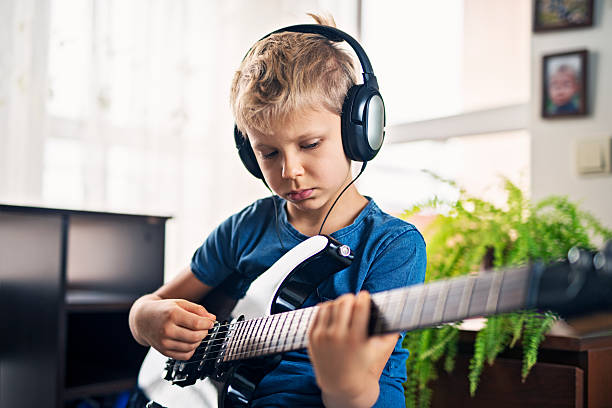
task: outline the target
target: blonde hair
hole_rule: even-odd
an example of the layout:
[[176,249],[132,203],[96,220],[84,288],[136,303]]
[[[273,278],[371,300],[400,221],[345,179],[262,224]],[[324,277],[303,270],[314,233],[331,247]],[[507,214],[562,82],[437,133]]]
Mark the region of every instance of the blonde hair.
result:
[[[236,124],[244,136],[247,128],[267,134],[278,123],[288,119],[299,110],[323,108],[333,113],[340,114],[345,97],[350,87],[356,84],[356,76],[352,56],[332,41],[319,34],[286,32],[281,32],[267,37],[257,42],[247,54],[234,76],[231,88],[230,101]],[[310,14],[318,24],[336,27],[333,19]]]

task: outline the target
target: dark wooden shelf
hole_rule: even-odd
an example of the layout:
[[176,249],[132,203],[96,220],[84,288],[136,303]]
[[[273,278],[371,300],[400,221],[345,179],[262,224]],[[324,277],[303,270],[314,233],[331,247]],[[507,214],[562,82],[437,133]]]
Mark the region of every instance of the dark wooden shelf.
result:
[[66,297],[65,302],[67,311],[115,311],[128,310],[139,295],[88,290],[83,290],[71,289],[66,292]]
[[159,223],[165,223],[165,221],[173,217],[170,215],[158,214],[160,215],[149,214],[145,215],[141,214],[131,213],[108,212],[102,211],[62,208],[46,207],[34,206],[14,205],[6,203],[0,203],[0,211],[15,212],[34,214],[59,214],[68,215],[101,216],[118,216],[132,219],[137,218],[146,219],[150,222]]
[[76,406],[84,398],[113,398],[117,393],[132,389],[136,383],[139,369],[148,349],[133,340],[128,323],[129,309],[137,298],[158,288],[163,282],[165,224],[168,217],[138,214],[125,214],[0,204],[0,276],[10,284],[0,285],[3,325],[11,329],[11,339],[0,348],[7,358],[0,359],[0,407],[38,407],[61,408]]
[[[562,321],[558,321],[553,326],[540,346],[540,350],[551,350],[579,352],[601,347],[608,347],[612,342],[612,330],[603,330],[596,332],[592,332],[588,334],[577,332],[574,327]],[[477,321],[483,319],[473,319],[477,323],[469,323],[461,326],[460,337],[460,341],[464,343],[473,343],[479,330],[483,326]],[[599,314],[593,316],[593,318],[602,319],[608,319],[608,322],[612,322],[612,314]]]
[[468,372],[470,360],[473,355],[474,346],[478,325],[463,326],[459,334],[459,347],[455,370],[449,374],[439,367],[439,378],[432,383],[433,393],[432,408],[454,406],[510,408],[515,407],[571,407],[608,408],[612,399],[612,389],[609,385],[609,379],[612,375],[612,334],[608,332],[600,332],[595,335],[587,335],[579,334],[563,322],[558,322],[541,344],[538,353],[538,360],[524,383],[520,380],[523,354],[520,342],[514,348],[506,350],[499,355],[492,367],[485,363],[477,391],[474,397],[469,396]]

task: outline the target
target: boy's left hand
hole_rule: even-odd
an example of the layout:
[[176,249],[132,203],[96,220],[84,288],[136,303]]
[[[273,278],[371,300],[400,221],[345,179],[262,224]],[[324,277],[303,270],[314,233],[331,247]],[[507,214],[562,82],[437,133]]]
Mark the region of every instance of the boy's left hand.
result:
[[308,350],[314,369],[318,386],[322,389],[323,396],[352,405],[364,405],[359,403],[368,401],[365,405],[373,405],[378,396],[378,382],[383,369],[398,340],[398,335],[394,333],[389,335],[368,337],[367,328],[370,312],[370,295],[366,292],[361,292],[357,295],[350,294],[344,295],[333,301],[320,304],[319,309],[309,329],[308,338],[309,342]]

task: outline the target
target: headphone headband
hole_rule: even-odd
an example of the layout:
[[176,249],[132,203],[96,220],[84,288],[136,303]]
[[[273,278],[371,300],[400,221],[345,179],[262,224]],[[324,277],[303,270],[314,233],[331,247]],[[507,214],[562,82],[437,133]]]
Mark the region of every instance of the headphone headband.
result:
[[318,34],[334,42],[339,42],[344,41],[348,43],[357,55],[363,70],[364,83],[374,88],[378,89],[378,85],[373,70],[372,66],[366,53],[359,43],[351,36],[347,33],[334,27],[316,24],[302,24],[298,25],[294,25],[279,29],[261,38],[260,40],[269,37],[270,35],[285,32],[293,32]]

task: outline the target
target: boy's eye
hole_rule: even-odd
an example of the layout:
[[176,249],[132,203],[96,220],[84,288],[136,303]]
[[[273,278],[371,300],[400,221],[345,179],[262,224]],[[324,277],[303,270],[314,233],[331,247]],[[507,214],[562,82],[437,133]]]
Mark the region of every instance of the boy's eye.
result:
[[273,151],[269,153],[262,153],[262,157],[265,159],[272,159],[277,153],[277,151]]
[[307,149],[311,149],[317,147],[319,144],[319,142],[313,142],[313,143],[302,146],[302,148]]

